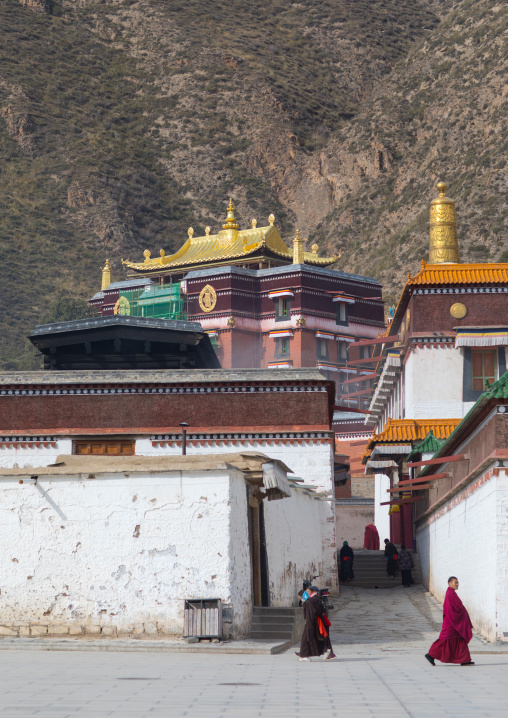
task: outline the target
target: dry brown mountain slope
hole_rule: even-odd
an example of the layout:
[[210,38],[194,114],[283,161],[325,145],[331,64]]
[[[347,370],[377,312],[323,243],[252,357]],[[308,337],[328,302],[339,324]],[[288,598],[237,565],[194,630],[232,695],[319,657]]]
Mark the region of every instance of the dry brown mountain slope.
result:
[[345,246],[341,267],[380,277],[393,295],[399,286],[407,263],[414,268],[426,242],[426,213],[435,180],[442,173],[458,203],[465,256],[497,259],[503,251],[501,224],[505,213],[503,147],[506,142],[505,95],[506,11],[489,0],[412,0],[305,0],[296,4],[276,0],[82,0],[6,0],[0,6],[0,152],[0,328],[3,338],[0,355],[5,367],[27,366],[32,356],[20,356],[23,337],[35,322],[60,313],[60,296],[85,296],[97,289],[100,265],[109,253],[119,277],[121,257],[139,258],[144,249],[172,251],[182,243],[191,222],[197,232],[222,220],[226,198],[233,194],[243,223],[255,216],[261,222],[272,210],[288,239],[297,225],[329,251]]
[[428,259],[428,201],[436,195],[435,186],[438,177],[448,181],[448,195],[456,200],[462,261],[508,261],[508,11],[505,4],[491,0],[464,0],[456,3],[434,32],[397,67],[349,125],[321,151],[323,175],[334,193],[334,209],[324,218],[314,236],[322,239],[331,250],[341,243],[346,249],[340,265],[356,272],[366,268],[385,284],[387,298],[394,301],[408,271],[417,271],[421,259]]

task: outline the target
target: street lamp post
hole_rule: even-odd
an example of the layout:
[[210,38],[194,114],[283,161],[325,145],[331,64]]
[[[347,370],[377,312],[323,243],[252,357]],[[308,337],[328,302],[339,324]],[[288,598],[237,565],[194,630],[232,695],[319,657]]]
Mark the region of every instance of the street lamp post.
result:
[[187,435],[186,429],[189,425],[189,424],[185,422],[181,422],[180,425],[182,429],[182,455],[186,455],[187,451],[187,447],[186,444],[187,438],[186,433]]

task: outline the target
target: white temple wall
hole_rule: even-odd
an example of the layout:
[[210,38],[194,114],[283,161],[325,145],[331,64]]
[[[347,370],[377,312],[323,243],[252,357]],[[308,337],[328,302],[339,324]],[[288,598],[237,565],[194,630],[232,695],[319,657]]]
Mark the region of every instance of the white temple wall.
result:
[[0,574],[2,597],[0,608],[0,633],[7,635],[37,635],[49,633],[158,633],[183,635],[183,601],[187,598],[217,597],[232,605],[232,623],[225,626],[226,634],[244,634],[249,630],[251,610],[251,570],[248,531],[246,486],[242,473],[235,470],[206,472],[150,474],[97,474],[94,480],[71,477],[39,477],[37,484],[19,484],[17,478],[0,480],[0,540],[3,550]]
[[462,352],[451,345],[447,345],[437,348],[424,346],[414,348],[408,356],[404,369],[405,375],[405,419],[459,418],[463,417],[472,404],[463,402],[463,357]]
[[505,476],[501,480],[488,474],[478,479],[441,508],[424,523],[416,526],[416,540],[421,562],[424,583],[440,601],[444,600],[448,579],[452,574],[460,580],[459,594],[470,615],[475,629],[491,641],[503,638],[503,633],[508,631],[508,481]]
[[[295,476],[302,478],[308,484],[333,496],[334,491],[333,478],[333,449],[330,443],[319,443],[310,438],[308,440],[302,439],[300,443],[280,440],[274,441],[269,440],[209,441],[198,442],[188,445],[188,454],[212,454],[247,451],[257,451],[286,464]],[[321,514],[321,526],[317,531],[321,533],[323,542],[322,575],[328,586],[337,584],[336,546],[335,533],[335,507],[333,502],[323,502],[324,509]],[[180,455],[181,447],[168,442],[162,446],[153,446],[152,441],[146,438],[136,440],[136,455],[154,456],[169,455]]]
[[302,588],[303,580],[318,574],[320,578],[315,581],[318,586],[326,585],[323,579],[324,570],[323,559],[323,529],[330,504],[324,501],[315,500],[301,491],[292,488],[292,497],[274,501],[264,500],[265,535],[268,559],[268,570],[270,606],[287,606],[296,605],[298,591]]
[[26,441],[21,440],[24,437],[18,437],[14,440],[8,441],[0,441],[0,467],[9,468],[17,468],[47,466],[55,462],[59,454],[72,454],[72,438],[40,437],[25,437]]
[[390,501],[390,495],[387,490],[390,488],[390,480],[388,476],[384,474],[375,474],[375,518],[374,522],[379,534],[381,547],[384,548],[383,542],[385,538],[390,539],[390,519],[389,512],[390,506],[386,505],[382,506],[381,504]]

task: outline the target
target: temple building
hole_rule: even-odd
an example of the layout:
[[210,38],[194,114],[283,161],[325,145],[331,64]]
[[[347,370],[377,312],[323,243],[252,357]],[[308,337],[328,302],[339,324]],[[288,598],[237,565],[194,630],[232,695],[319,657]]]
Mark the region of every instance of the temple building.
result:
[[188,239],[176,253],[166,256],[164,249],[155,259],[147,249],[142,262],[122,261],[129,273],[127,279],[113,283],[109,261],[104,266],[102,288],[90,301],[101,316],[123,314],[198,321],[210,337],[223,368],[285,368],[316,367],[337,384],[337,404],[350,410],[337,415],[337,434],[363,431],[363,415],[356,412],[365,407],[369,384],[368,378],[359,389],[351,379],[369,373],[368,369],[348,366],[349,359],[368,357],[369,348],[349,348],[357,341],[377,337],[384,332],[385,326],[381,286],[375,279],[340,271],[332,268],[338,257],[320,257],[317,244],[305,251],[305,241],[297,230],[290,249],[279,234],[272,214],[266,227],[258,227],[255,219],[249,229],[240,229],[235,216],[235,209],[231,200],[222,229],[214,235],[208,226],[204,236],[195,236],[192,227],[188,232]]
[[[375,475],[375,523],[382,537],[411,546],[414,540],[421,558],[424,580],[437,597],[443,598],[448,575],[460,576],[461,594],[478,626],[492,640],[508,638],[508,605],[501,595],[501,585],[506,597],[506,567],[499,585],[492,584],[487,604],[481,596],[486,555],[506,566],[506,546],[495,536],[507,532],[505,497],[508,478],[501,458],[508,457],[505,426],[508,334],[508,263],[460,263],[454,202],[446,196],[446,184],[437,184],[439,194],[430,207],[430,258],[415,276],[409,275],[385,335],[373,344],[372,366],[378,377],[365,422],[373,430],[363,462],[367,472]],[[499,571],[494,568],[490,576],[492,582]]]

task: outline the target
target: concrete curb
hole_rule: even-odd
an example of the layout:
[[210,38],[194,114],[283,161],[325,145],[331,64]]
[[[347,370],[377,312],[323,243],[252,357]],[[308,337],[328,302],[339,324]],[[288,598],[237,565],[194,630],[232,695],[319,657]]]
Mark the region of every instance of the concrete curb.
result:
[[31,638],[1,638],[0,643],[0,650],[68,651],[124,652],[169,653],[234,654],[269,655],[278,654],[287,650],[292,645],[292,641],[275,642],[259,640],[241,640],[228,643],[207,643],[189,644],[182,642],[174,643],[163,641],[123,640],[119,639],[115,640],[63,639]]

